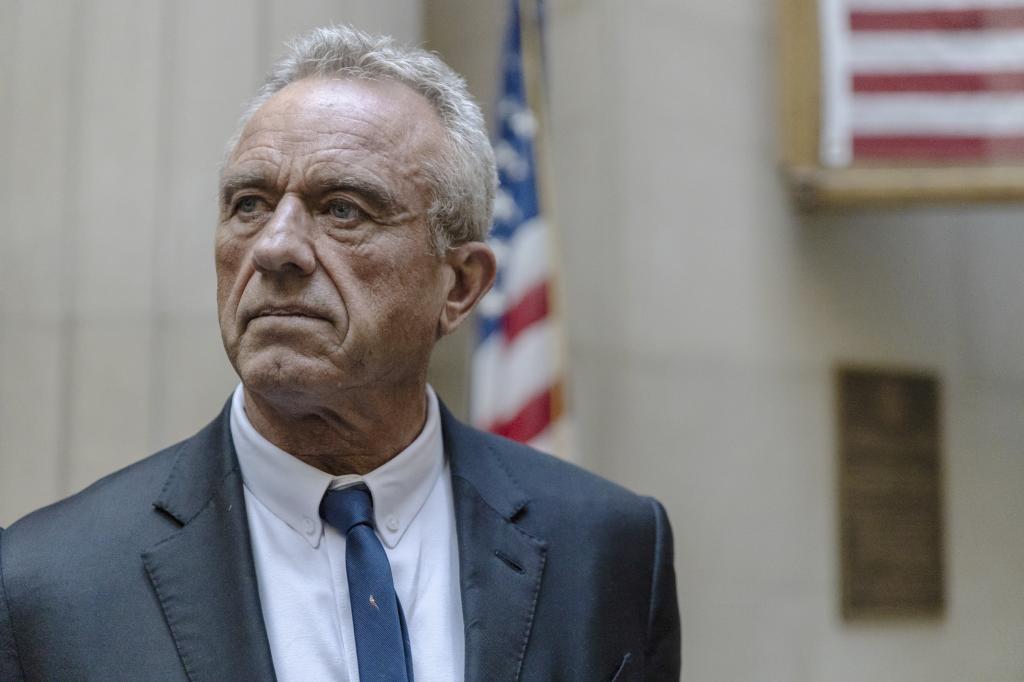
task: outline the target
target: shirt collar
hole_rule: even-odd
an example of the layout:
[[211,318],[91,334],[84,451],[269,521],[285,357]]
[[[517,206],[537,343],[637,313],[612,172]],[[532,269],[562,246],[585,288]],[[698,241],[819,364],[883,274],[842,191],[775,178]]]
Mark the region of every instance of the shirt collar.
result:
[[230,418],[230,426],[244,485],[271,512],[308,541],[313,547],[317,547],[323,534],[323,525],[319,513],[320,502],[327,489],[343,488],[362,483],[369,489],[374,503],[374,513],[377,533],[385,545],[392,549],[397,545],[425,502],[444,466],[443,445],[437,396],[427,385],[427,417],[423,429],[413,442],[389,461],[365,475],[346,475],[334,477],[295,458],[266,439],[253,427],[245,412],[243,387],[240,383],[233,394]]

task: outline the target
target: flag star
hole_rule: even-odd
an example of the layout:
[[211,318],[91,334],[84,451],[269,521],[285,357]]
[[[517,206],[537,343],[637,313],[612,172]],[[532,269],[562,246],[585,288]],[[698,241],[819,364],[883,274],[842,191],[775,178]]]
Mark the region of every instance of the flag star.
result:
[[510,144],[506,141],[501,141],[494,147],[496,162],[500,170],[506,174],[511,180],[516,181],[523,180],[528,176],[530,168],[527,160],[521,156],[517,150]]
[[515,221],[519,216],[519,210],[513,198],[504,190],[499,188],[496,192],[494,206],[494,221],[509,223]]
[[510,97],[503,97],[499,102],[497,108],[498,114],[503,120],[509,118],[522,109],[522,104],[518,98]]
[[509,116],[508,122],[510,127],[517,136],[523,138],[533,138],[537,129],[537,120],[531,110],[523,108]]

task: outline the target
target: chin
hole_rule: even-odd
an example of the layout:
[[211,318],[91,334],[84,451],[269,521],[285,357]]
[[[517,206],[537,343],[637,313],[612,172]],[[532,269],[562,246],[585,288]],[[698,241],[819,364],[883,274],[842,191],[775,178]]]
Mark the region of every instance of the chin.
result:
[[337,370],[324,359],[302,355],[286,349],[267,349],[255,354],[238,358],[236,369],[246,389],[256,393],[266,399],[303,402],[330,389],[337,384],[335,376]]

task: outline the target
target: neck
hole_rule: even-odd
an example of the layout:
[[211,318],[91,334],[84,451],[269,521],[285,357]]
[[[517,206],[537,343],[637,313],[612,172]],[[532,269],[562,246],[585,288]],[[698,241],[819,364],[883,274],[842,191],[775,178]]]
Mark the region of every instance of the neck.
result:
[[366,474],[387,462],[407,447],[422,431],[427,415],[426,389],[424,384],[406,387],[393,387],[376,391],[374,395],[342,396],[331,405],[308,405],[292,396],[281,400],[244,389],[246,415],[256,431],[276,446],[300,460],[333,476],[348,474]]

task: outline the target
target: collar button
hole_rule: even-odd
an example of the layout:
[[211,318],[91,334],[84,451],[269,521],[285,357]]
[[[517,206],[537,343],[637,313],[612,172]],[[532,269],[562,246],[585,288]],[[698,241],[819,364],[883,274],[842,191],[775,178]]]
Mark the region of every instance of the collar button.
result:
[[397,531],[399,527],[398,520],[393,516],[388,516],[386,520],[386,525],[387,529],[393,532]]

